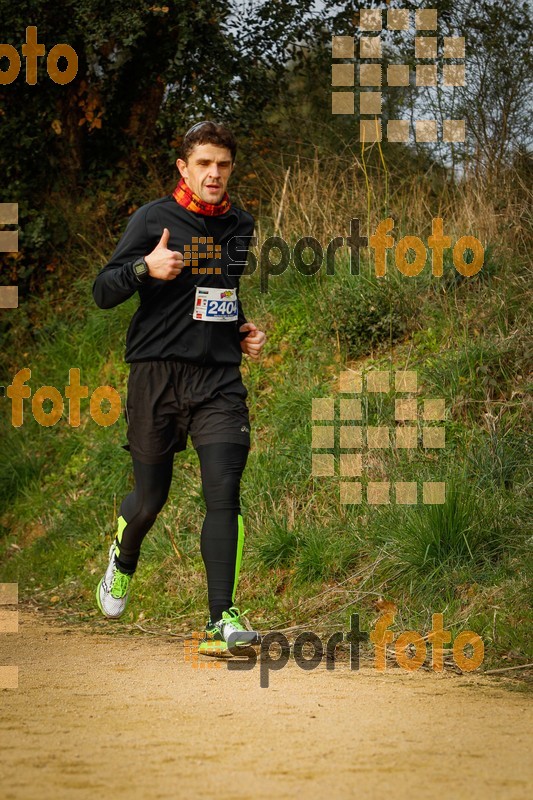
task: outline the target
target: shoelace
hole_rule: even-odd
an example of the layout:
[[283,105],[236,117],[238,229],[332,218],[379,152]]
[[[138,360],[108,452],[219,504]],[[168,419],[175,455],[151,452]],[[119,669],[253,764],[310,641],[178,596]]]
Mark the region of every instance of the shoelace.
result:
[[110,592],[114,598],[119,599],[123,598],[127,592],[131,576],[128,574],[123,573],[116,569],[113,578],[113,580]]
[[240,621],[240,618],[246,615],[250,609],[247,609],[241,613],[237,607],[233,606],[227,612],[223,612],[223,616],[222,614],[224,624],[232,627],[236,630],[245,631],[246,629]]

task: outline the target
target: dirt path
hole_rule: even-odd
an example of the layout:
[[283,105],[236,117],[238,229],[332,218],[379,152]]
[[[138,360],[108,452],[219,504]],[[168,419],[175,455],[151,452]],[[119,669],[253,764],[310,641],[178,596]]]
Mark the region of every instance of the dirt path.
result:
[[4,800],[59,800],[75,798],[193,798],[202,795],[220,798],[371,798],[427,798],[441,795],[456,798],[527,798],[533,778],[531,757],[532,703],[526,695],[506,691],[486,678],[388,670],[382,674],[371,668],[351,672],[347,664],[305,672],[292,661],[285,669],[270,674],[270,688],[260,688],[258,668],[245,672],[230,672],[225,663],[219,668],[197,669],[184,659],[183,646],[174,640],[99,635],[52,626],[40,617],[23,612],[18,634],[3,634],[0,641],[0,664],[19,664],[19,689],[0,691],[0,794]]

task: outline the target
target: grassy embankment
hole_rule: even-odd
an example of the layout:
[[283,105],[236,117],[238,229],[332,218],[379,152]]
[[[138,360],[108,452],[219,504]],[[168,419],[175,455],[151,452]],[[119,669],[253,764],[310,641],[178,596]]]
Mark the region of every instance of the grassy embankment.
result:
[[[440,610],[453,634],[468,628],[484,637],[487,665],[515,665],[531,658],[531,618],[527,602],[531,560],[531,531],[528,527],[527,353],[528,295],[523,214],[525,200],[504,187],[493,193],[487,190],[436,188],[422,176],[396,186],[384,208],[377,200],[385,190],[380,179],[373,180],[374,193],[366,194],[363,181],[348,181],[349,172],[323,173],[320,197],[313,165],[293,170],[286,193],[280,232],[288,242],[311,234],[325,245],[334,235],[347,235],[350,217],[361,217],[362,234],[372,233],[378,221],[392,211],[396,224],[394,236],[417,235],[427,242],[433,216],[441,216],[453,242],[466,233],[478,236],[486,247],[486,263],[479,275],[465,280],[456,273],[448,251],[441,280],[431,276],[430,261],[419,278],[402,277],[391,260],[387,277],[377,280],[363,248],[361,276],[349,275],[346,247],[339,251],[335,276],[303,277],[291,265],[283,276],[270,278],[268,294],[259,291],[259,270],[242,280],[241,296],[247,314],[268,336],[262,363],[242,362],[253,427],[253,446],[241,488],[246,540],[238,603],[253,610],[252,620],[261,627],[282,628],[299,625],[320,632],[347,629],[350,612],[359,611],[366,630],[376,618],[375,601],[382,596],[399,608],[394,630],[430,630],[431,614]],[[22,428],[10,426],[10,401],[4,399],[2,419],[0,581],[18,581],[20,597],[98,624],[93,592],[105,565],[120,500],[132,485],[129,455],[119,446],[126,441],[124,419],[106,429],[90,418],[86,400],[80,428],[69,427],[66,416],[52,428],[41,427],[32,419],[28,400]],[[425,451],[420,442],[416,450],[379,449],[363,454],[364,479],[417,481],[420,500],[422,480],[446,481],[447,503],[438,506],[344,505],[339,501],[338,436],[335,443],[337,477],[311,477],[311,398],[338,396],[341,370],[417,370],[420,397],[446,399],[446,448]],[[65,207],[66,225],[81,217],[87,220],[69,258],[70,283],[59,280],[57,290],[20,307],[3,363],[6,376],[30,366],[32,392],[45,383],[64,391],[70,367],[78,367],[90,393],[103,383],[116,387],[124,400],[128,369],[123,360],[125,332],[137,299],[105,312],[92,304],[91,285],[96,270],[111,254],[118,234],[109,232],[105,203],[83,200],[81,209]],[[199,630],[206,617],[204,570],[198,540],[204,510],[197,455],[191,445],[177,456],[170,498],[145,542],[124,624],[140,621],[151,630]],[[394,426],[394,393],[364,396],[363,407],[369,424]],[[262,243],[274,226],[264,217],[256,231]],[[101,620],[102,628],[123,629],[123,624]],[[160,196],[151,185],[144,198]]]

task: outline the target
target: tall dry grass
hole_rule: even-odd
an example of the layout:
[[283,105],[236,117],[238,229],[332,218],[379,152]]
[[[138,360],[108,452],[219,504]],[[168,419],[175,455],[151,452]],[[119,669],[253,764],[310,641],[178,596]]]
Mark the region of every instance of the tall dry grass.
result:
[[526,258],[531,248],[531,188],[517,170],[511,169],[495,183],[489,174],[483,181],[474,176],[455,183],[444,170],[413,171],[412,164],[402,176],[401,167],[380,151],[368,148],[351,156],[320,156],[317,150],[310,159],[296,154],[289,165],[258,159],[256,166],[260,192],[271,200],[269,211],[257,219],[257,234],[260,243],[274,232],[289,242],[304,235],[313,236],[324,244],[335,236],[348,236],[351,218],[361,219],[361,233],[373,232],[379,221],[390,215],[396,222],[396,235],[414,235],[426,238],[431,232],[431,220],[436,217],[444,218],[444,232],[455,241],[463,235],[477,236],[485,247],[491,243],[500,257]]

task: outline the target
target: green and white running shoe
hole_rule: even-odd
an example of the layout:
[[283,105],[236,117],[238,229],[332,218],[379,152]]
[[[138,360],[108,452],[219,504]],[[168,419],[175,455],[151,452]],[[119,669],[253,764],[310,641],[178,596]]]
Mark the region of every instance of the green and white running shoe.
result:
[[129,596],[129,586],[132,575],[121,572],[116,563],[115,548],[114,541],[109,552],[109,564],[106,573],[99,583],[96,592],[96,597],[99,609],[106,617],[115,619],[120,617],[124,612],[128,602]]
[[239,646],[246,646],[260,644],[261,638],[259,632],[245,628],[239,619],[246,614],[248,610],[240,613],[237,607],[233,606],[227,611],[222,612],[222,617],[219,621],[214,623],[210,619],[206,626],[204,639],[199,643],[198,653],[210,656],[231,656],[230,647]]

